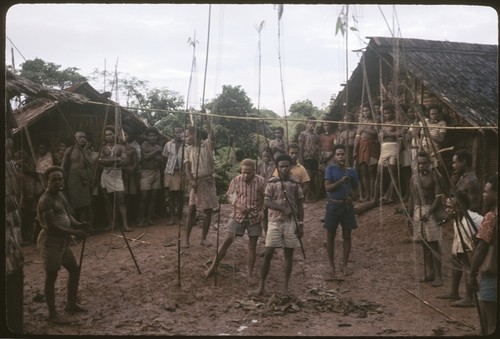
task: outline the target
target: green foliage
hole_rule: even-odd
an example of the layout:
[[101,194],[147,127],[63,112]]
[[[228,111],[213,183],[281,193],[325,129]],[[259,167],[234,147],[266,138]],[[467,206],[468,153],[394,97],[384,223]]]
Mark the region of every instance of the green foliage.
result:
[[[310,116],[312,116],[319,120],[325,112],[312,104],[312,102],[308,99],[302,101],[298,101],[290,105],[290,118],[295,119],[305,119]],[[304,131],[306,126],[305,122],[299,121],[290,121],[288,126],[289,130],[289,141],[294,142],[298,142],[298,137],[302,131]]]
[[[164,118],[170,115],[172,111],[176,111],[180,109],[184,106],[184,99],[178,92],[165,88],[149,88],[148,81],[141,80],[134,76],[131,76],[125,73],[120,73],[116,74],[105,71],[105,72],[95,69],[90,78],[96,82],[101,78],[105,78],[105,87],[110,88],[113,92],[117,85],[116,81],[118,78],[118,94],[120,98],[126,97],[126,106],[130,109],[135,109],[140,116],[146,120],[149,126],[154,126]],[[165,121],[162,125],[168,124]]]
[[181,114],[177,113],[179,114],[170,114],[158,121],[154,126],[155,127],[165,135],[170,137],[172,138],[174,137],[173,132],[173,127],[177,125],[181,125],[184,129],[185,123],[185,119],[189,119],[188,118],[185,114]]
[[184,104],[183,97],[177,92],[164,88],[163,89],[156,88],[148,90],[142,99],[139,110],[139,115],[147,120],[147,121],[150,126],[154,126],[158,122],[169,115],[174,111],[179,110]]
[[227,200],[226,199],[226,192],[230,182],[237,172],[237,167],[236,155],[237,149],[233,149],[230,145],[216,149],[215,156],[214,160],[215,168],[216,190],[218,195],[223,195],[223,201]]
[[[248,142],[248,134],[256,130],[257,126],[256,121],[241,119],[228,119],[215,117],[213,122],[216,144],[216,149],[228,145],[231,138],[234,140],[234,145],[241,150],[245,157],[255,158],[257,154],[256,145],[252,144]],[[239,86],[223,85],[223,92],[205,106],[211,112],[218,115],[234,116],[242,118],[257,114],[254,108],[251,101],[244,90]]]
[[51,88],[64,89],[76,84],[87,81],[86,78],[77,72],[80,69],[73,67],[67,68],[63,70],[60,70],[61,66],[50,62],[46,62],[38,57],[33,60],[28,60],[21,64],[20,76],[39,84]]

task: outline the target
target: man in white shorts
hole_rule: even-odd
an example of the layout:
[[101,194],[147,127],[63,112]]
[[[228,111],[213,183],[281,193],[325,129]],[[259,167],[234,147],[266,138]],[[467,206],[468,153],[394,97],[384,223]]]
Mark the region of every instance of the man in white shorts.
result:
[[253,293],[261,296],[264,292],[264,287],[266,278],[270,268],[270,264],[276,248],[284,248],[285,266],[285,278],[283,291],[284,295],[288,293],[288,286],[293,264],[293,258],[294,248],[300,247],[300,239],[303,235],[303,223],[304,211],[303,207],[304,195],[299,181],[290,176],[291,158],[287,155],[280,155],[275,160],[276,167],[280,176],[271,178],[267,184],[264,197],[264,205],[268,208],[269,212],[268,230],[266,237],[264,260],[261,271],[261,278],[259,288]]

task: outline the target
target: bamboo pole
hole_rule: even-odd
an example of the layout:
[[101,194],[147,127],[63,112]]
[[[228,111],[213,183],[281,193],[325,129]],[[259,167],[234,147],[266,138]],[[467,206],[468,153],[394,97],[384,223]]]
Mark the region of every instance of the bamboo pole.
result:
[[421,298],[411,291],[408,290],[404,288],[402,288],[402,289],[416,298],[423,303],[431,308],[444,316],[454,322],[462,324],[472,329],[475,329],[475,326],[469,323],[462,321],[457,320],[450,316],[444,312],[433,306],[423,299]]

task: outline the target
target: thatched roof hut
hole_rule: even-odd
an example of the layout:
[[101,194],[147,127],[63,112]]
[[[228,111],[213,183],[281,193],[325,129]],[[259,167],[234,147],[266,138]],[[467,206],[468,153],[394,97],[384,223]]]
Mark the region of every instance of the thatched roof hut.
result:
[[[18,126],[13,129],[14,138],[17,148],[31,141],[36,145],[37,140],[47,140],[51,145],[55,145],[62,139],[71,140],[74,133],[79,130],[90,133],[93,137],[94,144],[99,148],[102,138],[104,125],[114,125],[116,119],[120,126],[129,126],[135,133],[140,134],[147,126],[138,115],[123,108],[109,99],[107,95],[98,92],[86,82],[78,84],[64,90],[58,90],[45,87],[28,80],[7,72],[6,77],[6,100],[22,95],[32,98],[28,104],[13,109],[13,114],[15,121],[10,126]],[[9,103],[6,109],[12,109]]]
[[[498,46],[444,41],[379,37],[371,37],[358,65],[333,104],[332,111],[343,111],[346,95],[349,103],[348,107],[359,107],[363,102],[375,99],[409,105],[421,104],[428,105],[436,103],[443,107],[445,117],[449,126],[478,127],[474,129],[448,130],[443,147],[454,147],[454,150],[468,149],[474,156],[474,170],[483,181],[487,176],[498,172],[498,132],[497,128],[498,116]],[[451,172],[451,159],[453,152],[443,153],[443,157]]]

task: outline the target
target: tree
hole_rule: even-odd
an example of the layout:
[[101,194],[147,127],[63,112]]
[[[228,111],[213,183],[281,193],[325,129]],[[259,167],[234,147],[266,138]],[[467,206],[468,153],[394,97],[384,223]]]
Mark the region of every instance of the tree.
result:
[[[104,91],[108,88],[112,91],[118,91],[118,96],[121,98],[125,97],[125,106],[130,109],[135,109],[140,116],[145,119],[150,126],[154,126],[174,111],[179,110],[184,104],[184,99],[178,92],[165,88],[154,88],[150,89],[148,86],[149,82],[130,75],[126,73],[119,73],[117,74],[97,69],[95,69],[91,75],[91,79],[96,83],[101,77],[106,79],[103,82],[106,87],[101,90]],[[160,124],[159,128],[168,130],[170,125],[171,119]]]
[[177,92],[164,88],[154,88],[147,91],[144,96],[137,96],[139,99],[139,115],[147,120],[149,125],[153,126],[173,112],[178,110],[183,107],[184,101],[181,95]]
[[87,81],[86,77],[78,73],[79,68],[73,67],[67,68],[63,70],[60,70],[61,66],[51,62],[46,62],[38,57],[33,60],[26,60],[21,66],[20,76],[47,87],[53,88],[64,89],[76,84]]
[[[257,154],[256,146],[248,142],[248,134],[256,131],[256,126],[254,122],[250,120],[240,119],[236,119],[214,118],[214,128],[217,148],[230,145],[232,136],[234,139],[234,146],[240,148],[246,157],[255,157]],[[239,86],[224,85],[222,93],[206,105],[206,108],[213,113],[219,115],[233,116],[243,118],[254,115],[256,111],[253,107],[251,100],[243,89]]]
[[[321,119],[322,110],[315,106],[314,107],[313,103],[308,99],[300,101],[296,101],[295,103],[291,104],[289,109],[290,115],[289,117],[295,119],[305,119],[309,116],[313,116],[318,119]],[[297,142],[299,134],[304,131],[306,126],[305,122],[299,121],[294,121],[290,123],[289,127],[293,134],[289,136],[289,139],[294,142]]]

